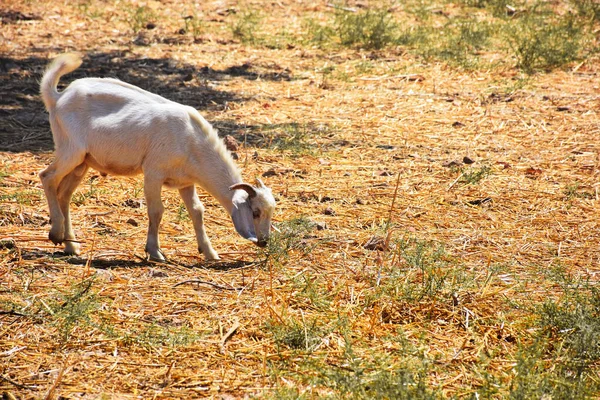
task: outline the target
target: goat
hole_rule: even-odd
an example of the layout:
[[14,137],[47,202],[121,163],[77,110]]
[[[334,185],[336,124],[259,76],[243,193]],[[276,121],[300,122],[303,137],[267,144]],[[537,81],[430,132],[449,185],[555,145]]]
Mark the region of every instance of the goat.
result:
[[204,207],[196,194],[196,183],[217,199],[230,215],[237,233],[261,247],[267,246],[275,204],[271,190],[258,179],[254,186],[243,182],[240,172],[223,142],[212,127],[194,108],[180,104],[116,79],[104,78],[86,78],[75,80],[63,91],[59,93],[57,87],[60,77],[77,69],[82,63],[81,57],[75,54],[62,54],[51,63],[44,74],[41,83],[41,96],[48,112],[55,148],[55,160],[39,174],[48,203],[51,221],[49,239],[55,244],[65,243],[64,249],[66,254],[79,254],[80,246],[75,237],[71,224],[69,205],[73,193],[90,166],[102,174],[133,175],[143,173],[149,223],[145,251],[153,261],[164,261],[165,257],[160,249],[158,232],[164,209],[161,198],[162,186],[178,189],[192,220],[200,253],[208,260],[220,259],[206,234],[203,221]]

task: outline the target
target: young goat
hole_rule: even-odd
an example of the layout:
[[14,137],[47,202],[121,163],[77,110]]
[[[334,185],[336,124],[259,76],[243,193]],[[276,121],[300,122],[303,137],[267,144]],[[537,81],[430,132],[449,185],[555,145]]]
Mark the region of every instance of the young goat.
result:
[[206,234],[203,222],[204,208],[196,193],[195,184],[199,185],[216,198],[228,211],[239,235],[264,248],[269,237],[275,202],[270,189],[257,179],[256,187],[243,182],[239,171],[222,141],[208,122],[193,108],[179,104],[115,79],[87,78],[74,81],[61,94],[56,89],[61,76],[77,69],[83,63],[79,55],[65,54],[55,59],[49,66],[41,81],[41,95],[48,111],[55,147],[55,161],[39,175],[48,201],[51,220],[49,239],[56,244],[65,243],[65,253],[78,254],[80,249],[71,226],[69,204],[73,192],[80,183],[90,166],[103,174],[126,175],[144,174],[144,192],[147,204],[149,221],[146,250],[152,260],[163,261],[164,257],[159,246],[158,231],[164,208],[161,199],[162,185],[178,189],[193,222],[199,250],[209,260],[219,259]]

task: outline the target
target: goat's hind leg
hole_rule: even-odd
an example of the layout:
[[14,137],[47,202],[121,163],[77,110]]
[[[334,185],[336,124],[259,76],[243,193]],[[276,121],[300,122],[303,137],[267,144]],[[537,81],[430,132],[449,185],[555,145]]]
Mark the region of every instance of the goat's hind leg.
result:
[[64,250],[66,254],[78,255],[80,252],[80,245],[77,241],[72,227],[70,216],[69,206],[72,196],[75,190],[84,178],[88,168],[87,163],[82,163],[64,178],[60,183],[58,189],[58,199],[61,211],[64,217],[64,238],[65,246]]
[[158,232],[164,209],[161,198],[162,180],[157,180],[145,174],[144,181],[144,192],[148,209],[149,224],[145,251],[149,256],[151,261],[165,262],[165,258],[160,249],[160,246]]
[[204,208],[197,195],[195,187],[192,185],[179,190],[180,195],[184,202],[192,220],[197,240],[199,252],[204,254],[207,260],[218,260],[219,256],[213,248],[207,235],[204,228],[203,219]]
[[61,209],[58,194],[59,186],[63,179],[84,162],[85,153],[76,151],[75,149],[69,149],[62,154],[57,153],[55,161],[47,168],[39,174],[48,203],[51,222],[51,227],[49,235],[49,239],[55,244],[59,244],[63,242],[65,237],[65,217]]

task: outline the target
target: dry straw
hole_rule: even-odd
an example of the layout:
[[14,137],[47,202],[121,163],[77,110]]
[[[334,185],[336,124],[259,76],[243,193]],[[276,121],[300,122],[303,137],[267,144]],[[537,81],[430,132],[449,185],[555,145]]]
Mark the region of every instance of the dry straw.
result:
[[[109,3],[102,18],[82,17],[74,6],[16,1],[10,10],[40,18],[3,24],[2,53],[11,55],[10,84],[1,94],[18,100],[1,106],[9,127],[0,136],[17,143],[12,131],[21,135],[20,150],[46,146],[48,127],[34,119],[43,112],[35,84],[48,59],[67,48],[89,53],[96,64],[84,62],[81,75],[126,76],[170,99],[204,108],[200,111],[225,134],[233,135],[241,145],[238,161],[247,180],[261,175],[279,200],[276,218],[280,227],[301,215],[316,224],[281,256],[267,258],[237,236],[224,210],[210,197],[205,196],[207,232],[224,261],[208,264],[196,252],[193,230],[175,192],[164,191],[165,215],[161,230],[162,247],[171,262],[164,264],[147,263],[143,254],[146,218],[140,178],[101,177],[92,172],[74,195],[73,221],[84,251],[80,258],[65,257],[46,238],[49,223],[42,189],[36,174],[53,159],[49,151],[0,152],[0,390],[6,398],[85,398],[102,394],[116,398],[240,398],[269,395],[274,388],[296,388],[310,398],[333,393],[331,387],[308,384],[299,366],[310,359],[342,368],[349,336],[358,360],[370,360],[376,354],[387,357],[391,370],[410,359],[403,343],[389,339],[397,333],[434,364],[425,381],[444,396],[471,395],[482,383],[477,364],[485,353],[487,370],[503,385],[510,385],[518,344],[530,339],[528,312],[507,302],[534,304],[559,294],[558,286],[543,273],[557,266],[596,283],[599,273],[598,176],[599,154],[597,63],[583,63],[574,71],[559,71],[532,77],[524,89],[511,90],[515,72],[460,72],[436,63],[424,63],[394,49],[376,55],[358,50],[324,51],[301,45],[275,49],[249,46],[208,31],[198,40],[176,36],[178,21],[175,11],[154,10],[171,17],[149,32],[150,46],[133,46],[122,17],[126,9]],[[421,288],[426,277],[448,275],[456,291],[392,302],[383,288],[393,275],[403,287]],[[410,265],[414,243],[427,243],[429,251],[444,248],[435,266],[426,271]],[[276,327],[293,327],[292,320],[301,324],[301,351],[279,338]],[[270,11],[273,19],[310,12],[309,6],[278,2]],[[202,12],[222,22],[228,12],[215,2],[203,6]],[[355,68],[371,58],[371,70],[358,74]],[[41,136],[28,136],[26,117]],[[313,320],[322,331],[311,341]],[[301,22],[293,17],[289,30],[300,29]],[[376,237],[384,238],[380,245],[364,246]],[[461,286],[461,273],[474,284]],[[318,379],[319,371],[303,372]]]

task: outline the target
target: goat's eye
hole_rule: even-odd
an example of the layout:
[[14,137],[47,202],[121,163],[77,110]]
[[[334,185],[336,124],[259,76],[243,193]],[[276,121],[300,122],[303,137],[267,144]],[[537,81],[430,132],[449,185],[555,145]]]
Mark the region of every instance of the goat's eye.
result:
[[260,218],[261,213],[260,210],[256,209],[258,210],[253,210],[253,218],[257,219]]

